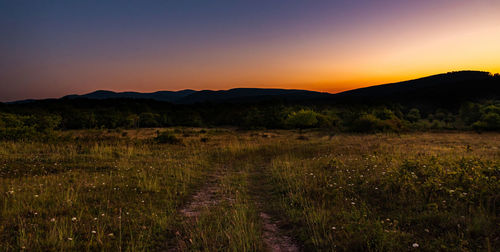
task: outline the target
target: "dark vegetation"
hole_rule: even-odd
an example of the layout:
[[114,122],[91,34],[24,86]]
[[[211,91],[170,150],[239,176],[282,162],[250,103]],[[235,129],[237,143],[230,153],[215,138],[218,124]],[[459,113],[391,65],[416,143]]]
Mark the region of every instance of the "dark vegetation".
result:
[[[160,92],[149,94],[131,93],[117,93],[101,91],[82,96],[69,96],[64,98],[4,104],[0,104],[0,139],[13,139],[43,137],[49,136],[54,129],[141,128],[179,126],[198,126],[209,127],[232,126],[249,129],[322,128],[335,132],[361,132],[365,133],[440,130],[460,130],[495,131],[500,129],[500,76],[483,72],[464,71],[432,76],[407,82],[376,86],[330,95],[314,92],[291,90],[261,89],[234,89],[226,91],[198,91]],[[169,97],[183,97],[183,102],[173,103],[164,101]]]

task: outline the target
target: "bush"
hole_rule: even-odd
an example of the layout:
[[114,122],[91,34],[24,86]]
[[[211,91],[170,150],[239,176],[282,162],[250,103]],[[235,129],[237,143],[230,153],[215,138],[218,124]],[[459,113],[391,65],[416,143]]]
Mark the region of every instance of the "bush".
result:
[[301,110],[297,112],[293,112],[289,114],[287,120],[286,118],[286,123],[289,127],[302,129],[309,128],[316,126],[318,122],[318,118],[317,120],[318,115],[317,113],[311,110],[307,110],[301,109]]
[[60,126],[61,121],[61,117],[57,115],[29,116],[18,115],[5,113],[0,113],[0,139],[7,140],[46,139],[54,136],[54,129]]
[[158,120],[159,122],[160,116],[157,114],[151,113],[147,112],[149,113],[141,113],[139,116],[139,125],[142,127],[158,127],[159,125]]
[[500,115],[495,113],[490,112],[482,117],[480,121],[478,121],[473,124],[472,123],[472,128],[477,131],[488,130],[500,130]]
[[164,132],[160,132],[162,133],[157,132],[157,135],[155,139],[157,143],[164,144],[181,144],[182,142],[182,140],[176,137],[172,132],[168,131]]
[[410,110],[407,115],[407,119],[411,122],[416,122],[420,120],[421,118],[420,111],[418,109],[414,108]]
[[366,115],[361,115],[359,118],[354,121],[352,127],[351,125],[351,130],[355,132],[371,132],[369,133],[375,132],[382,131],[384,127],[382,120],[378,119],[377,117],[372,114],[364,114]]

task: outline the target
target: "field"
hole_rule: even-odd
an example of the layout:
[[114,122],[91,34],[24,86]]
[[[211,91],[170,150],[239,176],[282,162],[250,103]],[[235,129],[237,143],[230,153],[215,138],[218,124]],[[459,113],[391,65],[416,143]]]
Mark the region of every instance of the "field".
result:
[[0,141],[0,251],[38,250],[203,251],[333,251],[498,251],[500,247],[500,133],[424,133],[353,135],[348,134],[332,135],[319,131],[244,131],[225,129],[176,128],[158,130],[170,132],[167,139],[156,138],[156,129],[110,131],[96,130],[62,132],[58,140],[42,142]]

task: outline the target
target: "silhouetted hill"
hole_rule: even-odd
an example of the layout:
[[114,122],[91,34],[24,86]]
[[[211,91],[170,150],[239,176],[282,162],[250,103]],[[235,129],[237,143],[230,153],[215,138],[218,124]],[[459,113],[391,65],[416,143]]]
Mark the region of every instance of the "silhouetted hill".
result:
[[[82,95],[69,95],[62,98],[64,100],[87,99],[93,100],[122,99],[132,99],[151,100],[176,104],[191,104],[208,102],[213,103],[249,103],[282,101],[312,104],[350,104],[397,103],[411,105],[425,105],[454,106],[464,101],[476,101],[482,99],[500,99],[500,79],[498,75],[494,76],[487,72],[475,71],[460,71],[430,76],[418,79],[357,89],[335,94],[324,93],[304,90],[282,89],[242,88],[215,91],[209,90],[197,91],[193,90],[171,91],[161,91],[150,93],[128,92],[117,92],[101,90]],[[6,104],[23,104],[36,102],[36,100],[23,100]]]
[[165,101],[178,104],[189,104],[207,102],[246,102],[263,101],[275,99],[283,99],[292,101],[297,100],[305,100],[328,97],[332,94],[303,90],[275,89],[247,88],[234,88],[236,89],[214,91],[210,90],[195,91],[193,90],[171,91],[162,91],[151,93],[127,92],[116,92],[101,90],[82,95],[69,95],[62,98],[67,99],[75,99],[79,98],[96,99],[121,99],[125,98],[134,99],[149,99],[159,101]]
[[285,99],[290,101],[297,100],[307,100],[323,98],[331,96],[331,94],[311,91],[301,90],[277,89],[244,88],[237,88],[235,89],[216,91],[206,90],[195,92],[179,100],[178,103],[188,104],[204,102],[256,102],[277,99]]
[[500,77],[494,76],[487,72],[475,71],[458,71],[435,75],[418,79],[389,84],[380,85],[357,89],[335,94],[332,99],[336,103],[370,103],[374,102],[379,103],[389,102],[408,103],[424,103],[449,104],[467,100],[490,99],[500,99]]
[[150,93],[128,92],[116,92],[103,90],[99,90],[88,94],[80,95],[69,95],[62,98],[68,99],[82,98],[93,99],[116,99],[120,98],[141,99],[150,99],[159,101],[176,102],[181,99],[193,93],[197,92],[197,91],[186,89],[188,90],[174,91],[161,91]]

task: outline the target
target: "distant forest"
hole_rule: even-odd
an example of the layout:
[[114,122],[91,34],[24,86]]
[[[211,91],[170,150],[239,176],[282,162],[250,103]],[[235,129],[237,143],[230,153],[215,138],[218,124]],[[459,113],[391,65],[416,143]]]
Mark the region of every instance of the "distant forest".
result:
[[351,91],[318,99],[290,100],[278,97],[266,100],[260,99],[242,102],[214,101],[189,104],[177,104],[149,99],[132,99],[128,98],[106,99],[70,98],[44,100],[21,103],[0,104],[0,139],[29,139],[51,136],[54,130],[85,129],[121,129],[182,126],[205,127],[216,127],[233,126],[245,129],[295,129],[320,128],[333,132],[357,132],[362,133],[449,130],[500,131],[500,76],[481,72],[455,72],[407,82],[384,85]]

